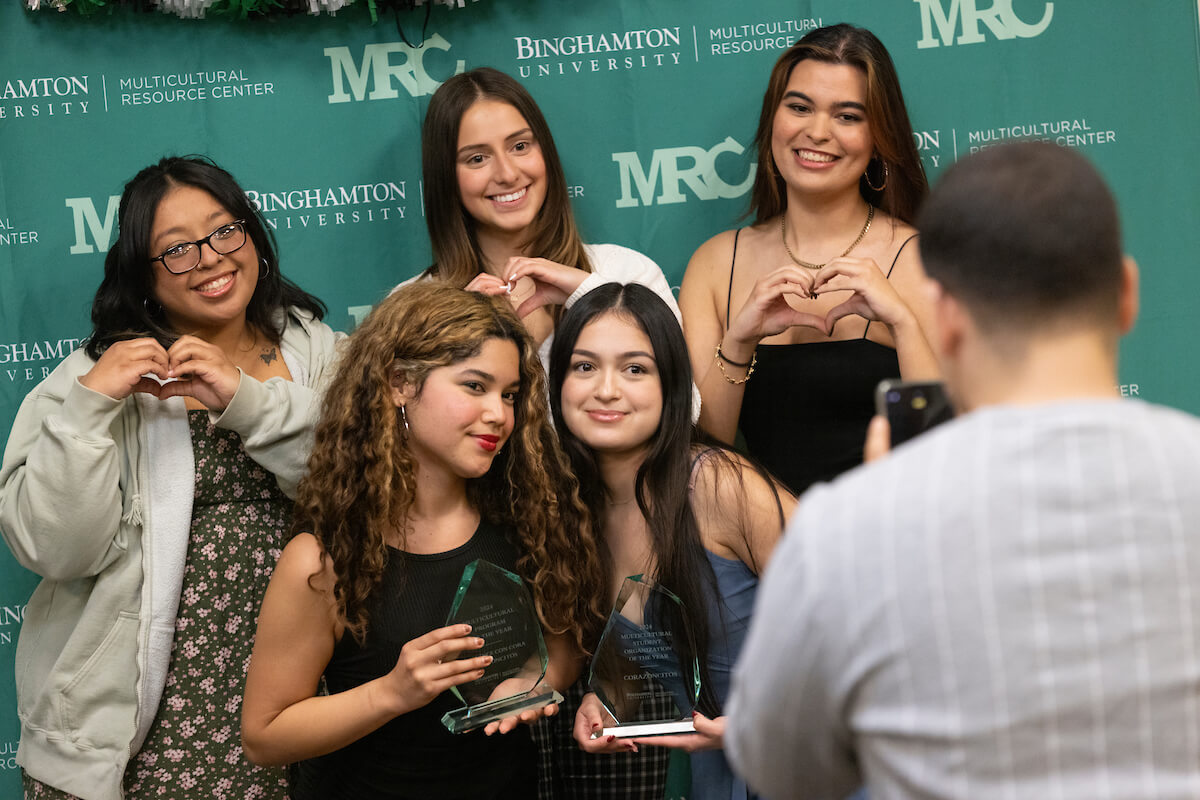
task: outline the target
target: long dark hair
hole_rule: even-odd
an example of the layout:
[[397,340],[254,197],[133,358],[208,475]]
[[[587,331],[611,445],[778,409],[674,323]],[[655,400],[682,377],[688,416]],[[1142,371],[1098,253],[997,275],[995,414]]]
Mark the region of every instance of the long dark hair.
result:
[[104,277],[93,300],[92,313],[93,330],[85,350],[95,360],[114,342],[136,336],[151,336],[167,347],[178,337],[153,297],[151,235],[157,210],[162,198],[175,186],[192,186],[208,193],[237,219],[244,219],[247,232],[261,260],[259,279],[246,311],[246,321],[278,345],[284,327],[280,310],[301,309],[322,320],[326,312],[325,304],[280,274],[273,236],[232,175],[202,156],[167,157],[139,172],[125,185],[118,212],[118,237],[105,258]]
[[532,225],[526,245],[529,254],[591,272],[592,268],[576,226],[571,208],[565,176],[548,124],[531,95],[516,79],[495,69],[483,67],[451,77],[439,87],[431,99],[422,128],[422,161],[426,221],[435,263],[428,273],[461,288],[483,270],[483,260],[475,233],[475,221],[463,206],[457,176],[457,150],[460,126],[464,114],[479,99],[488,99],[512,105],[527,122],[541,151],[546,171],[546,193],[544,201]]
[[601,567],[592,525],[549,420],[545,397],[545,377],[535,345],[507,301],[451,287],[441,282],[426,281],[402,288],[380,303],[350,337],[336,375],[326,391],[306,477],[298,488],[295,529],[309,531],[318,539],[336,574],[335,595],[339,617],[360,641],[368,628],[370,599],[381,581],[388,558],[385,533],[397,530],[405,541],[409,513],[417,494],[416,462],[405,442],[404,425],[394,403],[392,385],[398,377],[420,389],[431,371],[476,355],[485,341],[492,338],[514,342],[518,350],[521,385],[514,409],[514,432],[485,475],[467,481],[468,498],[484,519],[513,529],[519,549],[518,572],[529,581],[538,613],[547,630],[568,636],[584,652],[605,621]]
[[[593,515],[598,531],[603,531],[607,513],[606,490],[594,452],[569,429],[563,417],[561,395],[574,347],[584,327],[602,314],[613,313],[629,319],[643,330],[652,344],[663,395],[662,417],[634,481],[637,503],[646,520],[657,565],[656,582],[678,595],[689,615],[701,671],[700,711],[709,715],[721,713],[708,674],[707,661],[712,634],[707,617],[709,598],[720,598],[715,575],[708,560],[688,494],[696,452],[696,432],[691,420],[692,373],[683,333],[670,308],[651,290],[639,284],[608,283],[596,288],[575,303],[557,327],[550,357],[550,401],[554,422],[566,452],[579,479],[581,496]],[[606,547],[599,548],[610,587],[613,567]]]
[[[802,61],[809,59],[831,64],[846,64],[861,70],[866,78],[866,116],[877,154],[889,170],[885,182],[882,166],[874,158],[867,167],[872,176],[869,183],[866,174],[859,181],[860,194],[868,203],[909,224],[913,224],[918,207],[928,191],[928,184],[915,143],[897,72],[888,52],[880,40],[867,29],[842,23],[816,29],[807,34],[781,55],[772,70],[764,97],[755,142],[758,159],[749,212],[758,224],[778,215],[786,209],[786,188],[773,157],[771,143],[775,116],[783,99],[792,70]],[[870,183],[884,186],[882,191],[872,189]]]

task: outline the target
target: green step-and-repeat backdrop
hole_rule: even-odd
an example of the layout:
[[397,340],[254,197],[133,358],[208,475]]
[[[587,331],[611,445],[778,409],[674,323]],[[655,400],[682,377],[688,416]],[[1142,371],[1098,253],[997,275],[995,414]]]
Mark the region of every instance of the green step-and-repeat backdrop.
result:
[[[1142,317],[1122,349],[1122,393],[1200,412],[1200,372],[1188,348],[1200,338],[1200,154],[1200,77],[1196,0],[1129,3],[1122,0],[685,0],[578,2],[555,0],[481,0],[463,7],[383,14],[375,25],[361,6],[323,17],[191,20],[124,9],[93,15],[26,10],[15,0],[0,3],[0,440],[6,438],[21,398],[89,333],[89,307],[113,236],[118,196],[126,179],[165,154],[204,153],[231,171],[251,194],[278,237],[284,272],[329,303],[331,325],[347,331],[393,285],[428,265],[430,256],[422,211],[419,129],[429,97],[442,80],[459,71],[488,64],[521,78],[545,112],[565,164],[575,208],[586,240],[627,245],[650,254],[677,286],[690,253],[707,237],[740,223],[753,173],[751,141],[767,76],[777,55],[808,29],[842,21],[868,26],[888,45],[902,78],[921,155],[932,178],[961,156],[1012,137],[1041,137],[1083,150],[1115,187],[1125,222],[1126,246],[1142,266]],[[0,799],[20,796],[12,659],[26,601],[36,579],[0,552]]]

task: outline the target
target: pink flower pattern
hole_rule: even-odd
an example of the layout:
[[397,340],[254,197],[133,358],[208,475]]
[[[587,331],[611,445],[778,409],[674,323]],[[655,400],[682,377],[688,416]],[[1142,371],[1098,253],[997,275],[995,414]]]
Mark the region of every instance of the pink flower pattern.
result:
[[[125,769],[124,784],[126,799],[284,800],[288,795],[285,768],[260,768],[249,763],[242,753],[239,734],[242,692],[261,600],[291,523],[291,503],[280,491],[273,476],[245,453],[239,434],[212,426],[206,412],[189,412],[196,471],[192,526],[170,665],[162,700],[144,746]],[[26,800],[75,800],[79,798],[23,775]]]

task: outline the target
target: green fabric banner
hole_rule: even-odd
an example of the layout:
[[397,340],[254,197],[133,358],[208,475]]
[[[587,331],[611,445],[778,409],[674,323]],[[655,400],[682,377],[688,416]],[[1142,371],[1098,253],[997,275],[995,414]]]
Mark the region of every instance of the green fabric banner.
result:
[[[125,180],[162,155],[203,153],[231,171],[255,200],[278,237],[284,273],[329,303],[333,327],[348,330],[391,286],[429,265],[430,252],[423,220],[419,130],[429,96],[448,75],[490,65],[521,78],[545,112],[566,168],[575,207],[586,241],[624,244],[651,255],[677,286],[691,252],[709,236],[740,223],[753,173],[751,142],[769,69],[781,51],[812,27],[844,21],[870,27],[890,49],[902,79],[918,145],[931,178],[959,157],[1013,137],[1041,137],[1083,150],[1109,179],[1121,204],[1127,248],[1142,267],[1142,319],[1122,347],[1121,393],[1200,412],[1200,370],[1186,367],[1186,343],[1199,339],[1200,165],[1194,142],[1200,123],[1197,5],[1193,0],[1130,3],[1113,0],[768,0],[739,4],[705,0],[613,0],[603,3],[485,0],[460,8],[387,14],[372,26],[364,6],[345,9],[335,17],[192,20],[119,8],[112,14],[30,12],[10,0],[0,5],[0,437],[6,437],[21,398],[90,332],[89,309],[115,229],[116,203]],[[0,551],[0,797],[19,797],[13,658],[25,602],[36,580]]]

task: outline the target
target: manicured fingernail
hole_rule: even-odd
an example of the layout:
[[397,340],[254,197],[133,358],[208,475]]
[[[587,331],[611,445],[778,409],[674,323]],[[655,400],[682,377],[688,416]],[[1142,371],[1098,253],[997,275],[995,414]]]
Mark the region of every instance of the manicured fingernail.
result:
[[489,655],[490,656],[484,656],[485,662],[487,664],[491,664],[493,661],[493,657]]
[[472,629],[471,625],[469,624],[465,624],[464,623],[463,628],[464,633],[470,633]]
[[616,738],[615,735],[611,735],[607,737],[607,742],[610,743],[614,742]]

